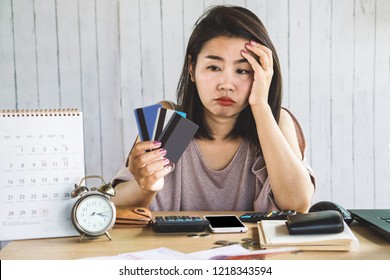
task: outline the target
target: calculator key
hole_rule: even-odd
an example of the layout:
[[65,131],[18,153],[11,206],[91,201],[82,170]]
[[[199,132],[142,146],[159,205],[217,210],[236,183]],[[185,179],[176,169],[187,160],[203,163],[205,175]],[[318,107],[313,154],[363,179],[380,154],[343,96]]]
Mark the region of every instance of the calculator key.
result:
[[163,217],[155,217],[154,221],[152,225],[156,232],[166,233],[177,232],[202,232],[206,230],[209,223],[208,221],[198,216],[191,216],[193,217],[185,216],[165,216]]

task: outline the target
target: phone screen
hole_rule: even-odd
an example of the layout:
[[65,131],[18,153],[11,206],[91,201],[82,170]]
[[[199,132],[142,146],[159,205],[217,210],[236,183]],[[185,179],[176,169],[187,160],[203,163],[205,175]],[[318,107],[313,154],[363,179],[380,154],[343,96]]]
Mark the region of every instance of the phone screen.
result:
[[204,216],[204,218],[209,221],[209,227],[212,232],[217,233],[240,233],[247,232],[248,229],[246,227],[238,218],[237,216],[233,215],[208,215]]
[[235,216],[205,216],[205,217],[209,222],[211,227],[214,228],[225,228],[240,227],[238,228],[244,227],[244,226],[239,219]]

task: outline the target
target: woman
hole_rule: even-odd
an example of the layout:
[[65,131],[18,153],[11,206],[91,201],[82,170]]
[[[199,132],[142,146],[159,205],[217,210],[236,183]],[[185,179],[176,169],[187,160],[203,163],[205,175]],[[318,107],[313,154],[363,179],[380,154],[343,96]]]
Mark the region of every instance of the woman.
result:
[[115,181],[117,193],[114,202],[120,204],[149,207],[156,211],[204,210],[261,211],[288,209],[304,212],[308,210],[314,191],[314,177],[304,160],[304,138],[298,122],[290,112],[281,108],[282,92],[282,82],[280,66],[275,49],[265,28],[257,16],[245,8],[237,7],[216,6],[205,13],[197,22],[187,47],[184,65],[178,87],[177,109],[186,112],[189,119],[199,125],[199,129],[173,170],[169,164],[169,151],[160,148],[162,143],[152,141],[136,142],[131,151],[125,168],[120,171]]

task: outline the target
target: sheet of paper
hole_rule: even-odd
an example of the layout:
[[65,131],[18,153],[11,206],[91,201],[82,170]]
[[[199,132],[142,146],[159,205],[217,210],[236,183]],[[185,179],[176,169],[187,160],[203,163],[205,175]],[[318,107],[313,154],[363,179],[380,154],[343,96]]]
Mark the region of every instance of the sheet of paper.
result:
[[208,250],[200,251],[188,254],[189,255],[199,259],[208,260],[206,259],[219,260],[227,259],[234,256],[238,259],[242,257],[249,260],[251,256],[258,256],[256,257],[262,256],[264,257],[268,255],[275,254],[290,252],[298,250],[297,248],[291,247],[280,248],[264,250],[249,250],[242,247],[241,245],[236,244],[229,246],[225,246]]
[[160,248],[154,249],[136,252],[121,254],[121,256],[127,259],[131,259],[152,260],[184,260],[188,259],[189,260],[194,258],[192,258],[186,254],[178,251],[163,247]]
[[83,258],[82,260],[190,260],[197,259],[185,253],[163,247],[159,248],[141,251],[125,253],[116,255],[108,256],[103,256],[87,258]]
[[200,251],[192,253],[189,253],[188,255],[197,259],[201,259],[205,260],[210,259],[216,256],[236,255],[240,254],[246,254],[250,252],[250,251],[242,247],[241,245],[235,244],[236,245],[224,246],[219,248],[215,248],[207,250]]
[[248,250],[237,244],[235,245],[227,246],[194,252],[188,254],[184,253],[164,247],[148,250],[126,253],[110,256],[103,256],[87,258],[83,258],[82,260],[223,260],[233,256],[239,257],[240,256],[246,256],[246,259],[250,259],[250,256],[264,256],[272,254],[290,252],[296,250],[296,248],[283,248],[264,250]]

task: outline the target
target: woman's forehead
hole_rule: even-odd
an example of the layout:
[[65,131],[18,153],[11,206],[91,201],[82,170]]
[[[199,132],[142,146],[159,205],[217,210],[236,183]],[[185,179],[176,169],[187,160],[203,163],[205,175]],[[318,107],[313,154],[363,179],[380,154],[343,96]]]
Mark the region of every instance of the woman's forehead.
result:
[[232,37],[220,36],[209,40],[204,45],[199,53],[198,58],[207,59],[219,60],[223,61],[228,60],[237,63],[247,62],[243,58],[240,51],[245,49],[245,44],[249,42],[247,39],[236,37]]

